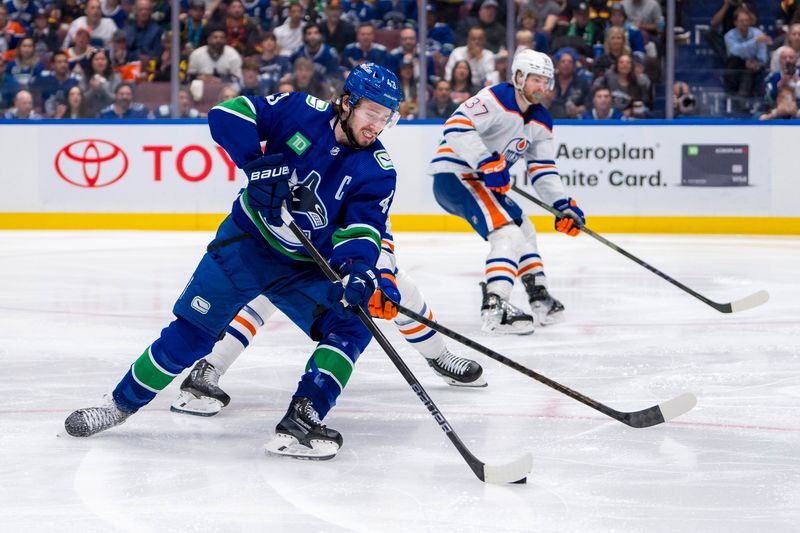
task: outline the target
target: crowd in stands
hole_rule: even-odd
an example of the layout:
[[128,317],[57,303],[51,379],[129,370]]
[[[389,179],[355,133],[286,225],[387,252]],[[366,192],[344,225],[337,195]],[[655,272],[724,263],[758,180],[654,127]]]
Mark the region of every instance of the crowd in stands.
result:
[[[426,11],[427,43],[419,44],[417,26],[420,5],[414,0],[181,0],[178,29],[171,26],[171,3],[167,0],[1,0],[0,5],[0,117],[9,119],[170,118],[169,91],[173,61],[178,61],[181,86],[178,115],[183,118],[201,117],[216,102],[238,95],[260,96],[285,91],[303,91],[326,101],[338,94],[349,70],[366,60],[388,67],[398,74],[404,99],[400,111],[404,119],[422,116],[417,104],[420,77],[426,72],[426,118],[445,119],[457,106],[484,86],[507,80],[512,60],[507,49],[506,1],[491,0],[429,0]],[[555,86],[545,100],[555,118],[584,120],[633,119],[664,116],[665,98],[657,99],[656,87],[662,84],[665,42],[664,0],[515,0],[514,52],[529,47],[552,55],[555,68]],[[757,98],[770,104],[759,116],[766,119],[796,116],[800,87],[797,64],[800,53],[800,17],[794,0],[773,0],[775,25],[771,36],[758,28],[758,11],[748,0],[714,0],[721,4],[710,23],[707,42],[725,65],[725,88],[744,110]],[[671,103],[676,116],[698,116],[703,112],[687,84],[679,81],[673,87]],[[180,32],[180,50],[172,50],[172,30]],[[688,36],[681,30],[671,37],[680,45]]]

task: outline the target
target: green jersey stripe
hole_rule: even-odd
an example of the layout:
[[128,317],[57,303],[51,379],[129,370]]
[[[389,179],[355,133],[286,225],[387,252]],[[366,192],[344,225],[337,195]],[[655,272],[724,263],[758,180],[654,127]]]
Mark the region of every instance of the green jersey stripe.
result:
[[373,228],[373,227],[361,224],[355,224],[342,229],[337,230],[332,236],[332,242],[335,248],[344,241],[359,238],[367,238],[373,241],[377,248],[380,249],[380,245],[381,237],[379,232]]
[[295,260],[309,262],[313,261],[313,259],[289,250],[283,247],[268,230],[265,223],[254,209],[250,207],[247,201],[247,190],[244,190],[239,198],[240,205],[244,210],[248,217],[256,226],[262,236],[272,248],[289,257]]
[[241,96],[221,103],[214,107],[215,108],[232,114],[248,121],[255,123],[256,114],[254,108],[247,98]]

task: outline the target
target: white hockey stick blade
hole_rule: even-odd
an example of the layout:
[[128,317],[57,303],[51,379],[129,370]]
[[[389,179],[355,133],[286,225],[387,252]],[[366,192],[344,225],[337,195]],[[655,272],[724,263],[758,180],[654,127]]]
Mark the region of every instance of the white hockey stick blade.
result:
[[765,304],[769,299],[769,294],[766,290],[761,290],[751,295],[731,303],[731,312],[735,313],[753,308]]
[[677,397],[667,401],[659,405],[660,410],[665,422],[673,419],[684,414],[694,408],[697,402],[695,395],[691,393],[685,393]]
[[484,482],[496,484],[521,483],[525,483],[527,476],[532,470],[533,460],[532,454],[528,452],[514,461],[503,465],[484,465]]

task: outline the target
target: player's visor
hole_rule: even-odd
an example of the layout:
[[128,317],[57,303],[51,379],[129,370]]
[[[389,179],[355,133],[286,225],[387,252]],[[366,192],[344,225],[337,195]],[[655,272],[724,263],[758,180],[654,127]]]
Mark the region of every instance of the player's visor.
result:
[[399,113],[395,111],[392,111],[387,108],[382,108],[385,110],[378,112],[358,105],[353,112],[360,120],[380,127],[381,129],[390,128],[396,124],[399,118]]

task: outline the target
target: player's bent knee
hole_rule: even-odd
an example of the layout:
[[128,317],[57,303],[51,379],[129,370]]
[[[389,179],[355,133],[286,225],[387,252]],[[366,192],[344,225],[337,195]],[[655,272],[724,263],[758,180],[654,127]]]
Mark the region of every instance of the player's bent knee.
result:
[[198,360],[211,352],[217,339],[205,331],[183,318],[179,317],[162,330],[160,338],[153,343],[152,352],[158,363],[166,370],[173,373],[178,373],[192,365]]
[[491,246],[492,252],[495,253],[511,256],[524,244],[525,238],[519,227],[513,223],[509,223],[491,232],[488,236],[488,240]]

